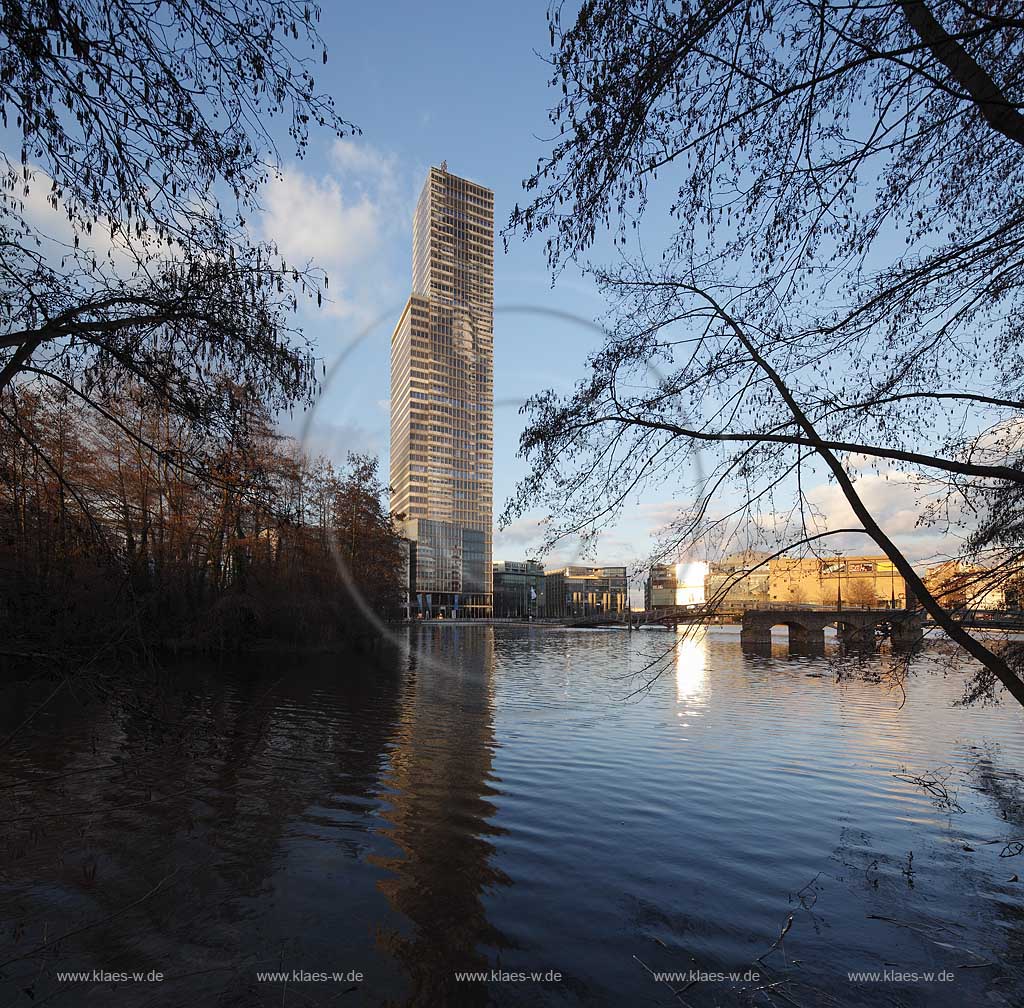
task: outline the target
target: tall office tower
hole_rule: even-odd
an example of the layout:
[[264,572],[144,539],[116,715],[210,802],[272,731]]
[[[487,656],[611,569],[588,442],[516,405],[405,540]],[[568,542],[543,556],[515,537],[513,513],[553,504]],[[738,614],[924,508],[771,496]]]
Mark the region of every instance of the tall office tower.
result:
[[493,191],[449,173],[445,162],[431,168],[417,204],[413,227],[413,290],[391,338],[391,511],[406,515],[405,532],[411,543],[410,607],[424,616],[490,616],[492,611],[493,401]]

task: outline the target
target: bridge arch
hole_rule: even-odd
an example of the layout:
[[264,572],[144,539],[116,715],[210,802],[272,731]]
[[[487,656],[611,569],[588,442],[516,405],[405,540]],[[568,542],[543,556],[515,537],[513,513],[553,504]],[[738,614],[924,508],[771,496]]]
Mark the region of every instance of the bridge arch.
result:
[[883,627],[895,646],[918,643],[922,636],[920,616],[912,610],[764,610],[747,610],[743,617],[741,641],[744,646],[761,651],[771,646],[771,632],[773,627],[784,625],[788,627],[790,650],[815,653],[824,653],[826,628],[835,625],[839,642],[843,645],[860,648],[874,647],[879,627]]
[[829,628],[835,628],[837,641],[840,645],[862,649],[874,647],[876,638],[875,628],[876,624],[873,620],[866,620],[860,617],[842,613],[828,614],[830,618],[823,621],[822,632]]
[[822,626],[813,618],[800,613],[777,613],[770,611],[764,611],[751,618],[749,613],[744,617],[741,629],[741,642],[744,647],[762,652],[770,652],[772,644],[772,631],[781,627],[785,627],[790,653],[824,653],[824,635]]

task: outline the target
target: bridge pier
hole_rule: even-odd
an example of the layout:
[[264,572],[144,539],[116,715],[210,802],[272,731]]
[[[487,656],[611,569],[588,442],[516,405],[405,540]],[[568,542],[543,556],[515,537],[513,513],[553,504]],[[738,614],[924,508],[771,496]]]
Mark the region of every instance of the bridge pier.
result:
[[862,624],[840,623],[837,627],[837,639],[844,647],[859,650],[873,650],[876,644],[875,627],[872,623]]
[[745,649],[761,649],[766,647],[770,650],[772,641],[771,636],[771,628],[758,623],[748,625],[745,621],[741,627],[741,646]]
[[824,628],[814,628],[790,623],[788,627],[790,652],[805,655],[823,655],[825,651],[825,643]]
[[914,617],[890,623],[891,642],[895,649],[908,650],[915,648],[922,642],[924,635],[923,627],[919,617]]
[[[825,644],[823,629],[789,623],[787,627],[789,636],[789,648],[792,654],[817,655],[824,654]],[[766,621],[751,620],[745,621],[741,629],[741,647],[746,651],[761,655],[770,655],[772,647],[771,624]]]

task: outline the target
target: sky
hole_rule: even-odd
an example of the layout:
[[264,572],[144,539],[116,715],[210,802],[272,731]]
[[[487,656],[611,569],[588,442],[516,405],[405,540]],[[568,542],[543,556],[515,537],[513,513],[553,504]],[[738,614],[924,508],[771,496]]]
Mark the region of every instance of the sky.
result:
[[[390,335],[411,290],[412,210],[430,166],[446,160],[449,170],[494,190],[496,231],[502,231],[515,204],[528,201],[521,184],[550,146],[548,110],[560,93],[548,87],[546,0],[474,4],[444,0],[429,5],[397,0],[385,7],[324,2],[319,26],[330,56],[323,66],[317,51],[310,65],[320,92],[333,96],[338,114],[362,129],[360,135],[341,138],[314,129],[301,161],[290,151],[281,118],[267,123],[283,157],[281,171],[260,194],[264,212],[251,222],[256,237],[275,241],[289,263],[312,262],[326,270],[331,281],[322,307],[306,302],[298,320],[326,368],[321,395],[313,412],[279,419],[283,431],[301,439],[309,455],[324,454],[342,464],[350,451],[376,454],[384,480],[388,475]],[[571,264],[552,281],[541,238],[524,242],[516,235],[505,250],[499,236],[495,259],[495,516],[499,515],[528,466],[516,453],[525,420],[519,409],[528,397],[549,387],[566,394],[586,374],[586,357],[602,345],[605,305],[592,280]],[[632,499],[617,527],[603,532],[591,553],[569,540],[548,553],[540,553],[539,510],[494,533],[494,560],[542,559],[551,568],[574,561],[629,565],[636,593],[664,525],[688,506],[663,482]],[[907,476],[894,472],[872,473],[865,464],[857,483],[859,493],[883,526],[913,561],[936,557],[957,548],[936,528],[920,527],[917,496]],[[810,501],[832,529],[858,525],[837,486],[811,478],[803,483]],[[666,247],[677,226],[655,198],[635,233],[646,249]],[[48,208],[45,185],[32,189],[29,211],[59,229],[66,224]],[[830,538],[829,549],[878,553],[864,535]],[[611,242],[599,238],[590,254],[597,263],[613,257]],[[704,555],[672,557],[679,562],[717,558]],[[14,135],[0,130],[5,147]]]
[[[411,289],[411,213],[429,166],[446,160],[451,171],[495,190],[496,230],[501,231],[514,204],[526,200],[520,183],[533,169],[551,131],[546,111],[556,96],[548,88],[546,3],[524,0],[517,4],[393,3],[388,6],[325,4],[320,27],[330,55],[326,66],[317,67],[318,86],[334,96],[339,114],[360,126],[363,135],[340,140],[315,134],[303,161],[285,160],[282,175],[264,192],[263,236],[276,239],[289,261],[317,260],[330,274],[330,300],[319,310],[310,305],[302,322],[328,367],[323,392],[314,413],[284,426],[304,438],[308,450],[342,460],[349,450],[378,454],[387,478],[390,332]],[[499,239],[495,263],[495,514],[499,513],[527,467],[516,455],[523,421],[518,408],[528,395],[548,387],[567,392],[584,373],[587,354],[600,346],[603,301],[590,279],[570,267],[552,284],[541,241],[513,239],[506,254]],[[679,507],[667,490],[643,494],[617,528],[601,536],[596,562],[642,565],[658,531]],[[858,485],[887,528],[912,555],[923,556],[936,548],[934,537],[916,527],[917,511],[905,482],[867,474]],[[527,517],[495,535],[494,560],[516,560],[538,555],[535,518]],[[835,528],[850,524],[848,510],[837,488],[824,483],[809,492]],[[673,224],[649,212],[642,223],[644,244],[663,244]],[[570,543],[542,557],[550,567],[583,559],[576,543]],[[841,544],[848,550],[876,552],[862,536]]]
[[[322,134],[315,136],[303,161],[286,160],[282,178],[272,183],[264,196],[263,235],[277,240],[289,261],[312,258],[328,270],[330,300],[319,311],[310,304],[303,326],[328,364],[325,388],[312,418],[297,417],[289,427],[305,438],[308,449],[342,460],[349,449],[379,454],[382,472],[387,474],[390,335],[411,286],[411,214],[430,165],[446,160],[449,170],[495,191],[496,232],[502,229],[515,202],[524,200],[521,184],[545,149],[542,138],[550,134],[548,68],[539,55],[549,46],[545,4],[400,3],[389,5],[386,16],[372,6],[325,5],[320,26],[330,56],[317,75],[317,86],[334,96],[339,114],[360,126],[363,135],[341,140]],[[518,408],[530,394],[550,386],[567,392],[584,373],[585,357],[600,346],[603,302],[591,281],[570,267],[553,286],[540,240],[524,243],[516,237],[505,254],[499,239],[495,264],[495,506],[496,515],[527,468],[516,456],[523,419]],[[643,502],[621,529],[602,538],[599,562],[639,562],[649,549],[650,532],[661,523],[664,501]],[[527,518],[495,536],[495,561],[533,556],[538,539],[535,520]],[[579,559],[579,547],[574,542],[547,556],[549,565]]]

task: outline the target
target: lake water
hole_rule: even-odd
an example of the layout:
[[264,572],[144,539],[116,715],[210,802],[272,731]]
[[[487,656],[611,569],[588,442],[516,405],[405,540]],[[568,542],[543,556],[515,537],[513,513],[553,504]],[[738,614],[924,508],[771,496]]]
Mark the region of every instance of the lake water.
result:
[[[1007,842],[1024,836],[1024,712],[1014,705],[958,709],[961,676],[926,671],[909,679],[906,696],[859,676],[835,681],[843,659],[744,656],[734,627],[677,642],[670,634],[525,627],[411,628],[402,648],[373,657],[265,658],[140,673],[137,687],[97,696],[105,681],[6,683],[0,692],[0,1005],[707,1005],[1021,1005],[1024,999],[1024,867]],[[905,778],[929,776],[946,782],[933,793]],[[878,971],[878,980],[848,978],[853,971]],[[459,979],[465,971],[486,971],[488,980]],[[649,689],[629,695],[660,669]],[[686,978],[659,982],[663,970]]]

